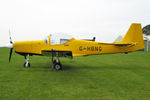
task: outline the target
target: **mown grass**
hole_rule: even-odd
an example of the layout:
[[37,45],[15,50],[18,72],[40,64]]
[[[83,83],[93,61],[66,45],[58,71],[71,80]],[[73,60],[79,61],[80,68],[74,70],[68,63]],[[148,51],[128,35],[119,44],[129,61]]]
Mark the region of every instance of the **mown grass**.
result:
[[8,64],[9,49],[1,48],[0,51],[0,100],[150,100],[150,64],[149,60],[150,56],[150,53],[144,52],[136,52],[127,54],[116,54],[102,55],[75,57],[71,60],[66,58],[61,58],[61,62],[63,65],[63,70],[59,71],[53,70],[50,67],[51,63],[51,59],[47,57],[41,56],[33,56],[30,58],[31,68],[23,68],[24,57],[17,54],[13,53],[11,62]]

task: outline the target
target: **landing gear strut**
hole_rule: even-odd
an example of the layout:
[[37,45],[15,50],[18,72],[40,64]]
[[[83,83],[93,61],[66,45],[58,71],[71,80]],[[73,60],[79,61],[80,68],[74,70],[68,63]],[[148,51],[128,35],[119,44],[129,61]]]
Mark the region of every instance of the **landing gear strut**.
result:
[[25,55],[25,61],[24,66],[25,68],[29,68],[30,67],[29,58],[30,57],[28,53],[27,58]]
[[59,60],[58,52],[56,52],[56,60],[54,60],[54,57],[52,53],[52,69],[61,70],[62,68],[62,66]]

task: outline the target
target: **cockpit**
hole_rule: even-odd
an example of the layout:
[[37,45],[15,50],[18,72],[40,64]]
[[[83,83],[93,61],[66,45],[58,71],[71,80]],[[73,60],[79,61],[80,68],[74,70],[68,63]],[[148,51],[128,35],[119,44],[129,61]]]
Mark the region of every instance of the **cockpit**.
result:
[[55,44],[64,44],[70,40],[71,39],[73,38],[70,36],[70,35],[62,33],[54,33],[56,34],[51,34],[44,39],[44,40],[48,45],[50,40],[50,44],[54,45]]

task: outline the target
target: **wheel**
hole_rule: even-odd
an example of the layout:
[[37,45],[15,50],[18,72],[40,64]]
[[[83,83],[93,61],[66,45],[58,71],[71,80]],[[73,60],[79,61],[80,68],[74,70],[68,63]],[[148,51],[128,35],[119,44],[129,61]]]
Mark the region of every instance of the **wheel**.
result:
[[30,63],[28,62],[29,63],[25,62],[24,65],[25,69],[26,68],[30,67]]
[[60,63],[56,63],[55,62],[54,67],[56,70],[61,70],[62,69],[62,65]]

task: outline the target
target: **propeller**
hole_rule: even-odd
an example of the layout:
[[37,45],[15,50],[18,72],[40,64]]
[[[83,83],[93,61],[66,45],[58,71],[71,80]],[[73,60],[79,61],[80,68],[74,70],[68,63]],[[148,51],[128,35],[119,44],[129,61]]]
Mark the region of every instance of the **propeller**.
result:
[[10,48],[9,61],[10,63],[11,59],[11,58],[13,50],[13,44],[11,36],[10,29],[9,32],[10,44],[12,46],[9,46]]
[[5,45],[0,45],[0,49],[1,47],[4,48],[10,48],[9,61],[10,62],[13,50],[13,42],[11,36],[10,29],[9,31],[9,35],[10,43]]

